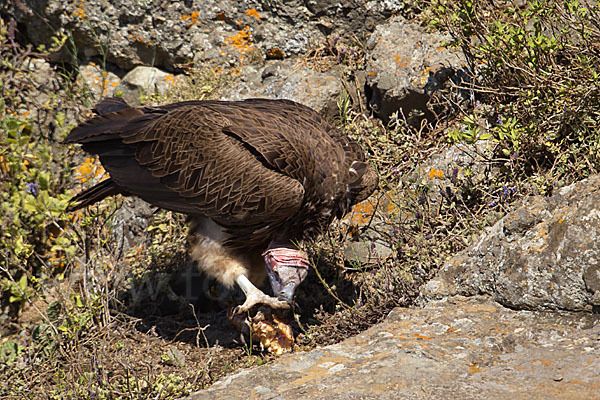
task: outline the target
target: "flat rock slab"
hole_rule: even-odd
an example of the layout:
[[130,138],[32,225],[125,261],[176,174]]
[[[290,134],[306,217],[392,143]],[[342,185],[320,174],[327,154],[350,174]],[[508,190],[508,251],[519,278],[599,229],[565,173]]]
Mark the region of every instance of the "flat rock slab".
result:
[[458,297],[432,303],[421,309],[395,309],[384,322],[344,342],[308,352],[285,355],[274,363],[241,372],[223,379],[207,389],[192,395],[188,399],[329,399],[481,399],[600,399],[600,315],[587,313],[547,313],[527,311],[514,311],[501,306],[484,297],[470,298]]

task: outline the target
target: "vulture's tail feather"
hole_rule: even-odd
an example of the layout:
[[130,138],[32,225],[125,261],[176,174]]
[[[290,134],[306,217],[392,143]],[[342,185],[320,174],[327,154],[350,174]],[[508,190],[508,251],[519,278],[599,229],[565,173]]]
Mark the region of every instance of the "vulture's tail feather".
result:
[[96,185],[81,192],[72,198],[70,204],[65,211],[69,212],[74,211],[88,206],[103,200],[104,198],[118,194],[126,194],[115,184],[113,180],[109,178],[97,184]]
[[94,108],[94,112],[100,115],[106,114],[119,111],[125,109],[132,108],[122,98],[116,97],[112,97],[108,98],[105,98],[97,104]]
[[82,144],[89,143],[101,142],[113,139],[121,139],[120,135],[131,123],[135,126],[140,126],[140,121],[157,117],[154,114],[150,118],[139,108],[130,107],[125,101],[119,98],[106,98],[96,105],[94,109],[96,116],[86,121],[81,123],[76,127],[63,139],[62,143],[67,144],[78,143]]

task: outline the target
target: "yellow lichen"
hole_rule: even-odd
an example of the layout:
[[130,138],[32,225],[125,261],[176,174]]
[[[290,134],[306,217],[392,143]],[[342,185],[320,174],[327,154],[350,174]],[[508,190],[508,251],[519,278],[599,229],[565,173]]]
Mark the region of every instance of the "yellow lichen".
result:
[[177,82],[178,78],[176,77],[172,74],[169,74],[165,76],[165,81],[171,85],[172,86],[174,86]]
[[272,48],[267,51],[267,57],[271,59],[281,59],[285,58],[285,54],[281,49],[277,48]]
[[196,24],[198,21],[199,11],[195,11],[190,14],[184,15],[183,15],[180,17],[182,21],[186,22],[188,26],[191,25]]
[[242,54],[244,54],[251,50],[253,44],[251,38],[250,28],[246,25],[244,28],[234,35],[229,37],[224,40],[227,45],[236,50]]
[[256,9],[252,8],[246,11],[246,15],[249,17],[253,17],[260,21],[260,17],[259,14]]
[[395,56],[394,54],[394,61],[397,67],[401,68],[406,66],[408,65],[408,61],[406,58],[399,56],[401,55],[396,54]]
[[442,170],[438,170],[432,167],[428,173],[426,174],[429,176],[430,180],[433,180],[435,178],[442,179],[444,175]]
[[225,38],[224,42],[231,48],[236,51],[240,54],[239,59],[240,64],[243,65],[246,56],[253,48],[253,43],[251,37],[250,26],[245,26],[244,28],[238,31],[235,35]]
[[105,173],[105,171],[101,164],[94,158],[88,156],[80,166],[75,168],[75,175],[80,183],[84,183]]

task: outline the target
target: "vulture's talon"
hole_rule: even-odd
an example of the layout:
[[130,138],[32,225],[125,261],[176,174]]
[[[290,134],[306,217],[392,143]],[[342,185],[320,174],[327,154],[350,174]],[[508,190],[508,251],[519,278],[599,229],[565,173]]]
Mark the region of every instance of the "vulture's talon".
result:
[[268,296],[261,292],[255,293],[248,294],[246,299],[244,303],[238,306],[233,310],[233,314],[242,314],[246,313],[256,306],[265,305],[269,307],[274,310],[290,310],[290,305],[288,302],[280,300],[274,297]]

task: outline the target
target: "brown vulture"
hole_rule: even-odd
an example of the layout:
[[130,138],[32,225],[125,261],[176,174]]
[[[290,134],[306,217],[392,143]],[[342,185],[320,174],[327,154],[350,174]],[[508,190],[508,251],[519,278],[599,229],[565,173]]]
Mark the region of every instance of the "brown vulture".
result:
[[[352,205],[365,199],[375,190],[378,180],[375,170],[368,164],[359,145],[333,127],[311,108],[288,100],[251,99],[243,101],[189,101],[160,106],[131,107],[118,97],[100,101],[94,110],[97,115],[73,129],[63,143],[80,143],[85,151],[97,155],[111,177],[75,196],[69,210],[76,210],[115,194],[134,195],[158,207],[186,214],[190,217],[190,254],[202,270],[230,287],[236,282],[246,295],[246,300],[236,311],[245,312],[257,304],[265,304],[273,308],[288,308],[297,286],[307,274],[308,256],[297,248],[298,241],[312,238],[350,210]],[[269,278],[275,297],[268,296],[255,286],[263,282],[266,274]]]

